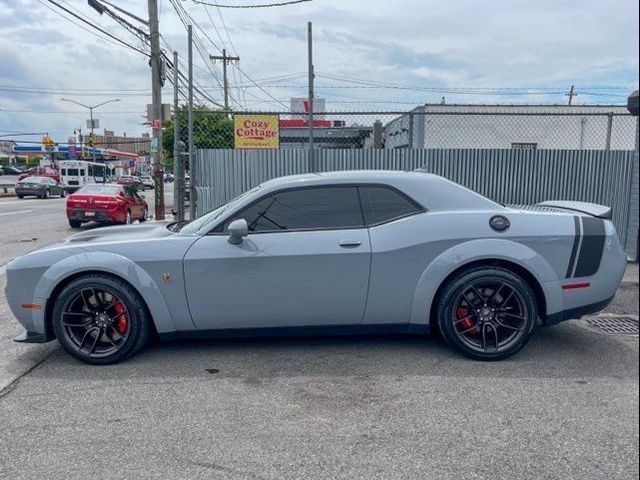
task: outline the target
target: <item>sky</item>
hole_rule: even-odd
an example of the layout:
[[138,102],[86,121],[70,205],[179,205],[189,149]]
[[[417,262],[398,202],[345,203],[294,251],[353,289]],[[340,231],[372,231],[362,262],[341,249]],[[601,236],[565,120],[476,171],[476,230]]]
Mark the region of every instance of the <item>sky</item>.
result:
[[[307,21],[313,21],[317,97],[325,98],[328,111],[402,111],[427,103],[439,103],[444,95],[446,103],[475,104],[513,103],[564,104],[571,84],[576,86],[575,104],[622,104],[638,84],[639,53],[638,0],[478,0],[316,0],[283,7],[240,9],[209,7],[190,0],[159,0],[162,47],[170,55],[174,49],[179,52],[181,69],[186,76],[187,34],[174,5],[187,12],[199,27],[195,29],[198,48],[194,49],[194,80],[208,98],[222,104],[222,64],[209,61],[208,55],[220,55],[222,48],[240,57],[239,68],[229,65],[232,108],[241,110],[287,111],[290,98],[307,95]],[[73,134],[74,127],[86,129],[87,109],[59,99],[68,98],[90,106],[118,98],[94,111],[101,128],[133,136],[150,131],[145,124],[146,104],[151,102],[149,58],[106,37],[46,0],[0,0],[0,137],[39,140],[40,136],[15,136],[15,132],[47,132],[60,141]],[[143,41],[110,18],[93,10],[85,0],[54,0],[59,4],[143,51],[149,51]],[[110,1],[142,18],[148,18],[146,0]],[[210,0],[221,5],[255,5],[275,2],[271,0]],[[173,103],[173,88],[168,81],[163,90],[163,103]],[[199,93],[195,101],[209,103]]]

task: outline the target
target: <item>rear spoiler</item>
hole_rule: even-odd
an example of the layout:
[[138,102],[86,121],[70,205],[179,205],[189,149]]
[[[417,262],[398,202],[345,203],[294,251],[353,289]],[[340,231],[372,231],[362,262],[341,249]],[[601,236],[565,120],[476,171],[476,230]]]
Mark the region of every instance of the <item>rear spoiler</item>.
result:
[[583,213],[596,217],[606,219],[612,219],[612,211],[611,207],[587,202],[553,200],[555,201],[544,201],[535,205],[555,208]]

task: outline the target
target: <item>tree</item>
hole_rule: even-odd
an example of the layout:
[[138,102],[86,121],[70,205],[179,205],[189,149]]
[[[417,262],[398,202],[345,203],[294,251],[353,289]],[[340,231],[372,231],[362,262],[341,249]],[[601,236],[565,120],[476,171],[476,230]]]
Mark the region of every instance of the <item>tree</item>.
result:
[[[215,110],[205,105],[194,105],[193,122],[193,137],[195,149],[225,149],[234,147],[233,121],[225,110]],[[168,168],[173,168],[173,150],[174,132],[173,119],[163,123],[162,143],[165,162]],[[185,103],[178,108],[179,128],[179,140],[183,141],[188,148],[188,107]]]

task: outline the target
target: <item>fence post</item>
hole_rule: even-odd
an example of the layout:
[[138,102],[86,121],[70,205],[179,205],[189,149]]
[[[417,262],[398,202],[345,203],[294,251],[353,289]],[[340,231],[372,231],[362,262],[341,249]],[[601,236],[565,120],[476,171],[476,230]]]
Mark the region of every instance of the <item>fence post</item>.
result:
[[410,112],[409,115],[408,139],[408,147],[409,149],[413,148],[414,134],[414,116],[413,112]]
[[626,241],[624,246],[628,256],[631,260],[637,262],[639,259],[638,250],[639,246],[640,230],[639,226],[640,204],[639,168],[640,156],[639,152],[640,134],[640,117],[636,117],[635,134],[635,148],[631,174],[631,185],[629,197],[629,211],[627,229]]
[[611,150],[611,140],[612,130],[613,114],[612,112],[608,114],[606,139],[605,150]]

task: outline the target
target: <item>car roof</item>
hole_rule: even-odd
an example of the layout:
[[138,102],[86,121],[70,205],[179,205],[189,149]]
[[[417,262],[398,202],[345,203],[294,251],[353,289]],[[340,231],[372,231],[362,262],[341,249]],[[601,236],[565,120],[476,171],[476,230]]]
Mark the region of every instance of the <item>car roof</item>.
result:
[[500,205],[479,194],[449,180],[437,175],[420,171],[359,170],[352,171],[337,171],[302,174],[282,177],[266,181],[260,186],[263,193],[286,188],[304,187],[319,185],[368,184],[387,185],[401,190],[426,208],[433,211],[474,210],[502,208]]

